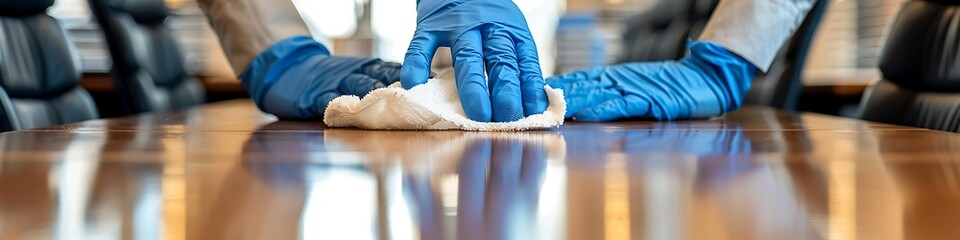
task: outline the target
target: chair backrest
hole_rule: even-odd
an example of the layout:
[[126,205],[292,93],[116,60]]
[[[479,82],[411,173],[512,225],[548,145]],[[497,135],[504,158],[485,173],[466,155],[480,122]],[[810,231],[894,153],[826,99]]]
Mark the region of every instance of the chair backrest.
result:
[[98,118],[96,107],[89,93],[77,85],[81,75],[78,68],[79,62],[75,49],[67,39],[65,32],[54,18],[46,14],[46,9],[53,4],[54,0],[0,0],[0,109],[0,131],[16,130],[43,127]]
[[203,88],[199,81],[192,77],[186,69],[184,55],[177,42],[173,33],[166,24],[168,14],[164,0],[91,0],[91,9],[104,32],[113,60],[113,73],[115,86],[128,114],[152,111],[163,111],[180,109],[203,103],[205,96]]
[[888,27],[879,63],[882,79],[870,86],[864,96],[859,115],[862,119],[945,131],[960,132],[960,21],[960,0],[915,0],[903,4],[898,14]]
[[829,4],[830,0],[819,0],[810,11],[792,38],[782,47],[768,71],[757,76],[754,80],[751,88],[747,94],[744,102],[748,104],[765,105],[785,109],[796,109],[798,105],[803,86],[802,74],[812,42]]
[[695,38],[700,32],[715,8],[719,0],[671,0],[669,1],[659,1],[650,9],[632,16],[624,20],[624,34],[622,38],[623,49],[618,61],[622,63],[673,60],[679,59],[686,54],[686,43],[689,38]]

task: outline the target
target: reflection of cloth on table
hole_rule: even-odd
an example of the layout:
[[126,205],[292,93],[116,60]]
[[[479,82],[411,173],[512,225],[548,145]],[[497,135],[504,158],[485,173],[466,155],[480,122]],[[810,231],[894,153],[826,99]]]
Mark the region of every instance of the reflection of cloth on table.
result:
[[451,130],[455,129],[475,131],[516,131],[554,127],[562,125],[566,108],[562,90],[546,87],[549,104],[548,108],[544,113],[526,117],[517,121],[506,123],[485,123],[473,121],[466,117],[460,102],[453,70],[449,69],[423,84],[406,91],[397,83],[389,87],[375,90],[362,99],[356,96],[342,96],[331,101],[324,113],[324,123],[331,127],[355,127],[369,129],[412,130]]

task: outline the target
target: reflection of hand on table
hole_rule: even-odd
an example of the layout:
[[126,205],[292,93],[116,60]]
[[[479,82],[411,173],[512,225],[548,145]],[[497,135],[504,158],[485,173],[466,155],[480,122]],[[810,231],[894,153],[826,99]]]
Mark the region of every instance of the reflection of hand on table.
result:
[[[396,164],[403,164],[403,189],[411,206],[411,214],[420,228],[419,232],[424,239],[441,239],[447,237],[444,224],[452,224],[445,219],[444,206],[451,204],[457,205],[457,239],[482,239],[486,236],[497,236],[507,231],[516,232],[511,226],[526,226],[534,221],[525,223],[506,214],[521,214],[529,220],[535,218],[536,204],[548,160],[558,161],[565,158],[566,145],[562,136],[557,132],[489,133],[446,131],[414,132],[410,131],[376,131],[327,129],[324,142],[342,152],[365,155],[368,168],[375,169]],[[444,202],[452,195],[456,196],[457,203]]]
[[[400,161],[415,172],[411,174],[431,174],[437,172],[449,172],[456,171],[456,167],[470,148],[485,141],[500,140],[509,140],[525,145],[534,145],[544,149],[552,159],[564,159],[566,154],[565,141],[562,135],[556,132],[474,132],[452,131],[380,131],[345,129],[328,129],[323,132],[324,142],[327,147],[327,153],[339,155],[348,154],[367,160],[372,164],[377,162],[384,163],[395,161]],[[429,169],[422,169],[430,165]]]
[[525,143],[516,140],[504,139],[481,139],[472,144],[462,156],[459,167],[458,206],[457,222],[460,230],[456,237],[460,239],[506,239],[510,237],[507,233],[517,233],[524,229],[532,229],[535,222],[537,205],[543,180],[547,157],[546,149],[542,145]]

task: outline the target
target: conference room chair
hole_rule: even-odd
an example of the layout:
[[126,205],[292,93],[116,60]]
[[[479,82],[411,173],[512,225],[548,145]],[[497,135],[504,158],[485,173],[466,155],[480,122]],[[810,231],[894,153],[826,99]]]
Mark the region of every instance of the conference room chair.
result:
[[821,0],[816,2],[799,28],[791,39],[782,47],[768,71],[757,76],[754,80],[744,102],[748,104],[762,105],[793,110],[797,109],[803,89],[803,80],[802,73],[807,60],[814,37],[831,1]]
[[912,126],[944,131],[960,132],[960,21],[960,0],[913,0],[903,4],[898,14],[888,27],[885,43],[881,52],[879,66],[882,76],[880,80],[872,84],[866,91],[859,112],[859,117],[865,120]]
[[168,12],[164,0],[89,0],[91,11],[103,31],[113,63],[112,74],[118,98],[123,104],[125,114],[155,111],[165,111],[181,109],[204,103],[205,95],[203,85],[187,71],[184,56],[173,31],[167,26]]
[[719,0],[672,0],[670,1],[658,1],[649,9],[624,19],[624,33],[622,39],[622,51],[618,63],[674,60],[682,58],[686,53],[686,43],[689,38],[695,38],[699,35]]
[[46,10],[53,4],[55,0],[0,0],[0,109],[0,131],[6,131],[37,128],[98,118],[97,108],[89,93],[78,85],[80,79],[79,60],[75,49],[67,39],[65,32],[54,18],[46,14]]

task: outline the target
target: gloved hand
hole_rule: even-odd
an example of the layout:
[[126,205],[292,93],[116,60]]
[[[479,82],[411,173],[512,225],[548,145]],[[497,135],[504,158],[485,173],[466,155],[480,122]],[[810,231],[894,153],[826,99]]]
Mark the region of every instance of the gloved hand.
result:
[[408,89],[426,82],[429,76],[431,63],[437,47],[452,47],[453,60],[461,103],[467,116],[474,121],[487,122],[506,122],[518,120],[525,116],[541,113],[546,110],[548,104],[535,44],[524,17],[512,0],[417,0],[418,25],[413,39],[406,55],[401,77],[402,85]]
[[678,61],[642,63],[633,63],[596,68],[591,70],[581,71],[550,78],[546,82],[554,88],[563,89],[567,105],[567,117],[580,121],[607,121],[625,118],[649,118],[661,120],[669,120],[691,118],[702,118],[716,116],[739,108],[757,70],[752,64],[714,43],[694,41],[689,46],[690,56]]
[[329,102],[342,95],[356,95],[362,97],[374,89],[384,87],[399,80],[400,64],[388,63],[377,59],[342,57],[331,56],[325,47],[308,36],[299,36],[281,40],[255,58],[240,77],[244,87],[262,111],[273,114],[281,118],[294,119],[322,119],[324,111]]

